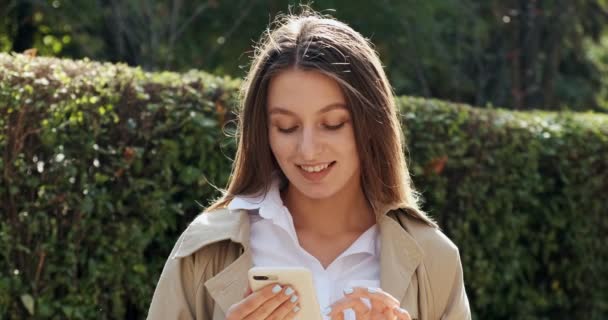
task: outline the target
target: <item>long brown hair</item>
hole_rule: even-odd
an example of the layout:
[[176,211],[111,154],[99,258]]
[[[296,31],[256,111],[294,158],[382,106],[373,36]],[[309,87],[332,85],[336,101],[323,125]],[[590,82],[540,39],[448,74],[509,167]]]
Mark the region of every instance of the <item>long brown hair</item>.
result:
[[279,72],[292,68],[321,72],[337,81],[343,92],[352,118],[361,166],[361,183],[368,201],[377,214],[384,214],[383,210],[400,208],[415,218],[431,226],[438,226],[418,207],[419,195],[413,188],[404,154],[404,146],[401,127],[393,98],[393,91],[384,72],[380,61],[370,42],[349,26],[330,17],[322,15],[304,6],[303,12],[297,15],[292,14],[280,15],[265,32],[255,51],[250,70],[242,85],[237,135],[238,145],[229,184],[222,197],[214,201],[206,211],[224,207],[237,195],[250,195],[268,191],[272,181],[272,172],[279,171],[282,181],[287,181],[271,151],[268,134],[267,93],[270,79]]

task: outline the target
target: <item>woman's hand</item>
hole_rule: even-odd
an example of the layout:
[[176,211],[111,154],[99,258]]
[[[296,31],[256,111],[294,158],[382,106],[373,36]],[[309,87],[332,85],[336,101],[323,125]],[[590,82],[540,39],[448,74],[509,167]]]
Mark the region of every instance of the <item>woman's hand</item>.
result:
[[238,303],[231,306],[228,311],[226,316],[226,320],[250,320],[273,319],[281,320],[284,319],[293,319],[299,310],[298,297],[296,292],[290,287],[277,284],[270,284],[255,292],[248,289],[243,300]]
[[[355,312],[357,320],[411,320],[409,313],[400,307],[399,301],[379,288],[371,288],[357,287],[344,290],[345,297],[337,301],[325,310],[324,314],[328,316],[333,320],[343,320],[344,316],[343,311],[350,308]],[[371,309],[363,302],[362,298],[366,298],[370,300],[371,304]]]

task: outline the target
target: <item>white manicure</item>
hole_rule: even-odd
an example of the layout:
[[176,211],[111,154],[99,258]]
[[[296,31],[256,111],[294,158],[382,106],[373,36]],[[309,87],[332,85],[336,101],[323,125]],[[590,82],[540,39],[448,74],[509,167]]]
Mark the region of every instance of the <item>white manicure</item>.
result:
[[283,288],[279,285],[275,285],[272,290],[272,293],[276,294],[277,293],[281,291],[282,289]]

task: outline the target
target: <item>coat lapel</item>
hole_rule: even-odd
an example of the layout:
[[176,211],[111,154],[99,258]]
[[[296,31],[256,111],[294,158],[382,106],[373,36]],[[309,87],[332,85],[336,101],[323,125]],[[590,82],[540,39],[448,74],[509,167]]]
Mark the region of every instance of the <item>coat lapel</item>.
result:
[[225,315],[232,305],[241,301],[248,286],[248,271],[252,266],[251,250],[246,250],[240,257],[215,276],[205,282],[205,286],[216,303]]
[[381,270],[381,288],[396,298],[401,302],[404,302],[406,292],[411,283],[413,274],[423,258],[423,252],[411,235],[393,218],[386,214],[379,217],[379,222],[381,238],[380,266]]
[[241,301],[248,286],[248,271],[253,265],[252,260],[252,256],[249,244],[249,234],[250,224],[248,215],[246,210],[235,210],[230,212],[238,214],[238,225],[232,228],[229,237],[232,241],[243,246],[244,250],[242,254],[233,262],[228,264],[225,268],[213,277],[207,280],[204,284],[216,304],[225,315],[232,305]]

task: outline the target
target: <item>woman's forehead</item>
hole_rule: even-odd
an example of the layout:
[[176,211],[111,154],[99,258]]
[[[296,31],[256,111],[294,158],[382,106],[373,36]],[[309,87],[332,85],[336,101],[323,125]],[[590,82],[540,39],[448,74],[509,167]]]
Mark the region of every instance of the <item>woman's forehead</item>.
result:
[[268,110],[270,114],[298,114],[304,112],[314,114],[320,114],[339,109],[346,109],[346,105],[345,98],[340,87],[336,81],[328,76],[316,71],[286,70],[273,77],[270,81],[267,95]]
[[[315,114],[320,115],[335,110],[348,110],[345,104],[343,103],[332,103],[320,109],[316,110]],[[271,106],[273,107],[269,107],[269,115],[277,114],[290,115],[294,116],[297,115],[297,112],[292,111],[293,108],[285,108],[278,106]]]

